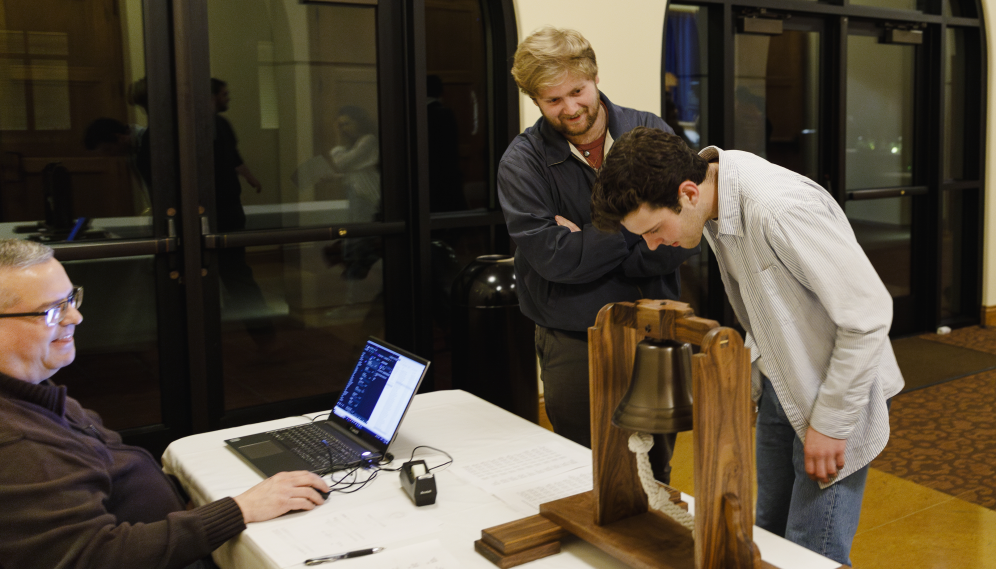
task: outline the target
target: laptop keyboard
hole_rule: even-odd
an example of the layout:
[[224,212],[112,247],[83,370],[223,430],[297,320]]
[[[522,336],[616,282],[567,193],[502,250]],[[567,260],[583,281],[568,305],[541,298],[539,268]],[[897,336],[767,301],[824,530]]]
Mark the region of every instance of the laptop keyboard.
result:
[[317,425],[311,423],[271,432],[272,436],[280,441],[312,467],[313,471],[328,471],[330,467],[330,454],[332,458],[332,464],[336,469],[340,469],[352,466],[360,460],[357,450],[346,444]]

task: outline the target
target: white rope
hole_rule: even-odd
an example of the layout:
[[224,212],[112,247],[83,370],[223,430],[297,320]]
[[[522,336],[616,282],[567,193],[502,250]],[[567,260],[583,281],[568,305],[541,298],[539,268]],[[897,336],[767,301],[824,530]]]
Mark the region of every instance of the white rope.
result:
[[646,433],[633,433],[629,439],[628,444],[629,450],[636,455],[638,474],[644,490],[647,495],[650,507],[660,511],[694,533],[694,518],[692,514],[670,501],[670,493],[658,484],[654,478],[648,455],[649,450],[653,447],[653,439],[651,435]]

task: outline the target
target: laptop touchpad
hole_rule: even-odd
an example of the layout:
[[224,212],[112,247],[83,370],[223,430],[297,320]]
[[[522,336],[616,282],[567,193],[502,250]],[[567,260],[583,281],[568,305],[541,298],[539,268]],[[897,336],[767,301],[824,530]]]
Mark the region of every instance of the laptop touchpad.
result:
[[265,441],[257,443],[239,447],[239,450],[247,457],[251,459],[261,458],[284,452],[283,449],[272,441]]

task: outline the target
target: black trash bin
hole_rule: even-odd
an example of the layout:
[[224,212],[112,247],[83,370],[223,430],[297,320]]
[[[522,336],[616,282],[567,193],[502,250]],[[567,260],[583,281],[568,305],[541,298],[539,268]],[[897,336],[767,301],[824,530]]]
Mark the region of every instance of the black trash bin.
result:
[[516,291],[516,283],[512,257],[501,255],[480,256],[460,272],[452,286],[452,384],[454,388],[465,390],[533,422],[538,422],[538,393],[534,339],[534,324],[520,312]]

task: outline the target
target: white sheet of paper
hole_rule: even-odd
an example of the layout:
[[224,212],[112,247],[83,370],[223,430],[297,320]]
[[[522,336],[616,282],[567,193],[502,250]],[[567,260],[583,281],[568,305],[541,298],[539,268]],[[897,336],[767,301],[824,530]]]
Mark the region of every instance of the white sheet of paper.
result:
[[253,540],[282,568],[303,563],[305,559],[340,553],[362,548],[382,546],[431,533],[438,529],[442,523],[432,515],[413,508],[411,504],[396,500],[385,500],[380,502],[320,516],[295,516],[252,525],[246,532],[251,532]]
[[453,465],[451,471],[471,483],[492,492],[505,488],[543,481],[554,476],[586,466],[586,464],[572,457],[569,453],[555,445],[546,444],[526,448],[466,465]]
[[461,569],[461,565],[453,555],[446,551],[437,539],[400,548],[392,548],[388,547],[385,551],[369,556],[336,562],[337,567],[343,569],[355,568],[372,569]]
[[578,468],[569,472],[545,479],[541,482],[517,486],[495,491],[495,496],[517,511],[527,514],[535,514],[539,509],[540,504],[556,500],[592,490],[593,486],[592,470],[590,466],[586,468]]

